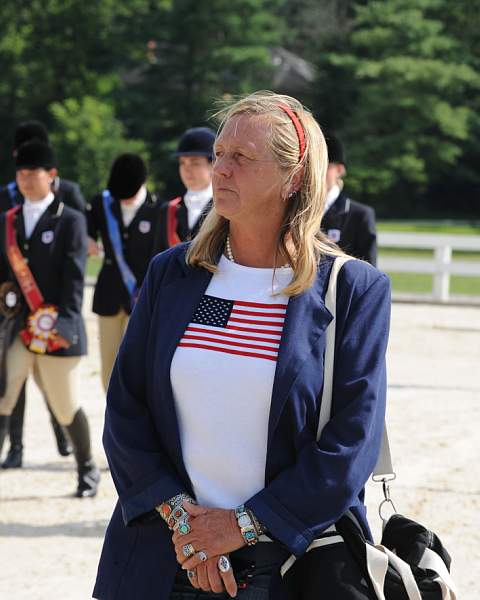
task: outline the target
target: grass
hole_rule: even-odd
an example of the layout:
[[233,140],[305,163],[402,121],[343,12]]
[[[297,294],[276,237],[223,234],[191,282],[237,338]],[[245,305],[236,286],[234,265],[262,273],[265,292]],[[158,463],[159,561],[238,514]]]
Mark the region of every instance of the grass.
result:
[[[393,292],[412,294],[431,294],[433,287],[433,276],[425,274],[395,273],[388,273],[392,284],[392,288]],[[450,279],[450,293],[453,295],[480,296],[480,278],[473,277],[453,276]]]
[[91,256],[93,257],[89,257],[87,263],[86,276],[96,278],[100,270],[101,265],[102,261],[102,258],[97,256]]
[[451,280],[451,293],[456,295],[480,296],[480,278],[472,277],[456,276],[452,276],[450,282]]
[[480,221],[465,222],[445,221],[399,221],[395,220],[389,221],[385,221],[379,220],[377,224],[378,231],[385,232],[433,233],[440,234],[469,235],[480,235]]
[[[426,259],[433,258],[434,254],[433,250],[425,249],[392,248],[384,247],[379,248],[379,256],[388,257],[398,257],[413,258]],[[480,261],[480,252],[476,251],[454,251],[452,254],[453,261],[457,260],[466,261]]]

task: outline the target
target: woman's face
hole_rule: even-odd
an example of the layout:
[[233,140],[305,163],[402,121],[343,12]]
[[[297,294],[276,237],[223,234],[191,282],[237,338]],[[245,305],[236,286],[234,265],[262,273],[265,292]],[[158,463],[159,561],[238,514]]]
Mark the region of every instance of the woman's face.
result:
[[282,199],[285,178],[267,144],[268,124],[264,118],[257,116],[240,115],[231,118],[225,125],[215,143],[215,160],[213,170],[213,193],[216,212],[230,221],[254,221],[258,219],[276,221],[282,218],[286,206]]

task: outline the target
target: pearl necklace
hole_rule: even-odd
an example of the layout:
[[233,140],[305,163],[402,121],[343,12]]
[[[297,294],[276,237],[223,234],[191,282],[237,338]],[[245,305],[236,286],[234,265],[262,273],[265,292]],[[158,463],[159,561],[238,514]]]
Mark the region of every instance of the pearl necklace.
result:
[[[227,236],[225,246],[225,252],[227,259],[233,263],[236,263],[233,254],[231,247],[230,238],[228,234]],[[283,269],[292,267],[288,263],[279,267],[277,267]]]

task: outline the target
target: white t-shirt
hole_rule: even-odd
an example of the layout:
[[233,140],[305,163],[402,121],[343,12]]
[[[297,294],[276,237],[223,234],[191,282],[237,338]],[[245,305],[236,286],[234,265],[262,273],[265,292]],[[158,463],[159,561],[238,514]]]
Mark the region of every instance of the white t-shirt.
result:
[[264,487],[268,429],[272,389],[278,353],[288,301],[287,295],[272,295],[287,286],[293,275],[291,268],[278,268],[273,279],[274,270],[246,267],[232,262],[223,257],[173,356],[171,367],[171,379],[180,431],[183,458],[198,502],[209,507],[233,508],[241,504]]

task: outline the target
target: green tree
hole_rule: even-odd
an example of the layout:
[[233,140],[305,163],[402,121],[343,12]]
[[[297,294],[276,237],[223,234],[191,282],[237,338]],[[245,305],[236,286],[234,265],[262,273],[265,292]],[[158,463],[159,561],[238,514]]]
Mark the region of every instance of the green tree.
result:
[[[374,199],[381,212],[387,213],[389,202],[395,202],[396,215],[411,215],[422,211],[420,200],[427,187],[449,176],[458,163],[473,126],[474,112],[466,99],[479,92],[480,78],[477,70],[459,59],[459,41],[448,33],[444,22],[448,16],[448,3],[444,0],[372,0],[366,5],[357,7],[351,34],[341,50],[329,53],[323,63],[329,66],[319,75],[319,88],[326,78],[343,83],[335,99],[344,110],[334,124],[339,124],[349,145],[349,188],[362,198]],[[330,119],[334,108],[330,105]]]
[[106,96],[120,83],[113,67],[120,60],[121,46],[118,42],[122,34],[117,25],[118,4],[112,0],[103,0],[99,3],[85,2],[81,0],[31,0],[25,3],[14,0],[2,0],[0,7],[0,129],[0,172],[11,175],[11,142],[16,124],[23,119],[39,119],[51,126],[51,116],[49,109],[51,103],[85,95]]
[[144,159],[148,161],[148,155],[143,141],[126,138],[124,126],[115,116],[113,108],[109,104],[89,96],[68,99],[61,103],[53,103],[50,108],[54,121],[54,131],[52,135],[52,141],[58,155],[60,175],[70,179],[78,180],[85,195],[90,197],[105,186],[111,164],[117,155],[124,152],[133,152],[141,154]]
[[322,51],[326,41],[341,39],[350,32],[355,6],[359,4],[358,0],[321,0],[288,0],[280,8],[280,16],[286,20],[288,27],[285,32],[284,44],[291,51],[310,61],[317,61],[318,53]]
[[[430,195],[435,195],[441,198],[443,204],[456,207],[478,219],[480,214],[480,172],[478,166],[480,162],[480,94],[476,93],[464,97],[464,103],[469,109],[472,116],[470,120],[469,137],[462,146],[462,154],[451,177],[440,179]],[[468,65],[480,74],[480,0],[458,0],[447,4],[448,14],[444,16],[444,23],[447,34],[455,38],[456,42],[456,62]]]
[[[207,4],[186,0],[129,0],[121,3],[110,0],[94,3],[81,0],[32,0],[28,3],[15,0],[4,0],[0,5],[0,65],[2,76],[0,83],[0,163],[1,181],[12,177],[11,144],[14,127],[20,120],[31,118],[43,120],[54,133],[54,142],[61,150],[64,171],[87,181],[87,188],[92,187],[91,176],[78,171],[87,165],[74,154],[84,152],[81,148],[71,146],[60,137],[69,133],[70,125],[67,120],[59,122],[59,104],[76,119],[93,109],[82,99],[86,96],[98,99],[104,110],[109,104],[115,119],[125,127],[120,137],[146,140],[155,164],[156,180],[160,187],[164,179],[177,179],[175,163],[169,161],[177,139],[185,128],[205,122],[213,99],[252,90],[268,84],[271,65],[269,47],[278,43],[282,34],[281,19],[274,14],[284,0],[213,0]],[[72,126],[79,136],[77,122],[72,121]],[[97,177],[104,178],[106,173],[99,173]],[[75,99],[79,105],[72,109]]]
[[269,47],[278,43],[282,34],[282,22],[273,11],[283,0],[213,0],[205,4],[194,0],[174,0],[170,3],[154,0],[145,6],[134,34],[139,50],[137,61],[129,64],[129,72],[124,74],[125,90],[118,97],[121,116],[130,131],[138,132],[148,143],[158,179],[166,180],[170,188],[178,178],[176,165],[171,159],[171,154],[181,133],[188,127],[205,124],[215,99],[255,90],[269,84],[271,67]]

